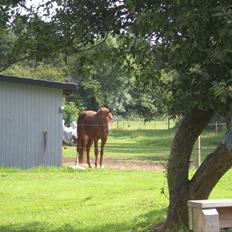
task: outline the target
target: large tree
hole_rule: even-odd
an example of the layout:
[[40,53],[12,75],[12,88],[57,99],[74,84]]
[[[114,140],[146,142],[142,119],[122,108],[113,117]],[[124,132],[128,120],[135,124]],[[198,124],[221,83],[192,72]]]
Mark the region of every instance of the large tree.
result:
[[[188,171],[190,158],[195,141],[207,125],[212,116],[217,112],[228,117],[231,100],[231,81],[232,59],[231,55],[232,47],[230,42],[232,25],[231,21],[232,5],[226,1],[177,1],[173,2],[167,1],[159,1],[156,3],[146,2],[134,5],[131,11],[137,11],[132,27],[138,34],[152,44],[152,48],[145,49],[145,58],[141,61],[141,55],[143,48],[139,50],[139,61],[145,73],[141,77],[141,81],[145,78],[156,85],[161,86],[169,97],[165,98],[170,116],[182,115],[183,119],[177,131],[172,144],[168,167],[168,177],[169,197],[170,201],[167,218],[164,228],[176,228],[181,224],[187,225],[188,220],[187,205],[187,199],[207,199],[212,190],[222,176],[232,166],[231,139],[230,127],[224,139],[218,146],[215,151],[210,153],[190,180]],[[160,75],[154,74],[160,69],[172,73],[169,80],[162,79]]]
[[[228,1],[218,0],[192,1],[182,0],[175,1],[163,0],[154,1],[148,0],[95,0],[57,0],[58,7],[55,14],[48,21],[38,20],[34,23],[24,23],[27,29],[23,35],[26,41],[33,34],[32,39],[33,51],[42,56],[45,48],[47,52],[61,51],[68,56],[75,52],[80,52],[84,46],[91,46],[99,43],[99,37],[104,41],[108,34],[120,36],[124,41],[118,49],[123,54],[129,54],[133,59],[134,65],[128,64],[130,68],[136,67],[137,80],[142,84],[143,88],[153,92],[154,103],[172,117],[182,116],[182,121],[173,140],[168,167],[168,185],[170,202],[166,221],[162,231],[166,231],[170,228],[178,230],[178,225],[187,225],[188,221],[187,204],[187,199],[206,199],[219,180],[232,164],[232,126],[227,132],[224,139],[212,153],[208,155],[193,177],[189,180],[189,162],[194,143],[216,112],[227,117],[232,114],[230,108],[232,93],[231,78],[232,68],[232,45],[231,41],[232,21],[232,4]],[[52,33],[49,39],[49,43],[44,43],[44,39],[48,36]]]
[[[141,1],[126,0],[122,1],[65,1],[65,9],[60,8],[59,14],[65,19],[77,17],[77,21],[72,21],[73,27],[78,29],[78,24],[85,25],[86,29],[82,32],[85,38],[90,38],[93,42],[96,35],[103,36],[108,33],[119,34],[126,39],[122,51],[133,55],[136,64],[140,71],[138,77],[140,82],[144,83],[144,88],[153,89],[155,97],[167,105],[167,113],[171,116],[183,116],[182,121],[173,140],[168,167],[168,182],[170,203],[166,222],[163,229],[176,228],[182,224],[187,225],[188,220],[187,205],[187,199],[206,199],[220,178],[232,166],[232,155],[230,148],[231,131],[228,131],[224,141],[207,157],[191,179],[188,172],[191,153],[196,140],[207,125],[213,115],[217,112],[224,115],[228,115],[231,98],[231,90],[229,86],[231,82],[232,56],[231,58],[232,45],[230,41],[232,25],[231,20],[232,7],[229,1],[187,1],[183,0],[175,1]],[[161,72],[168,74],[169,78],[164,78]]]

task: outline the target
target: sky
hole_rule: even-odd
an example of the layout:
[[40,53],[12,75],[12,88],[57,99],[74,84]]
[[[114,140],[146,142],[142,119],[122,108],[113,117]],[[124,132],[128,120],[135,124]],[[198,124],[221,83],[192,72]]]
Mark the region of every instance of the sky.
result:
[[[26,7],[28,8],[33,7],[35,8],[42,4],[46,4],[45,3],[50,1],[48,0],[27,0],[25,1],[26,3]],[[40,12],[42,17],[45,21],[49,21],[50,20],[52,15],[54,15],[55,10],[50,9],[49,13],[49,17],[48,15],[44,16],[43,16],[44,14],[43,9],[42,11],[42,7],[39,11]],[[55,4],[56,5],[54,2],[53,4],[53,8]]]
[[28,7],[33,6],[37,6],[42,3],[44,3],[48,0],[26,0],[26,6]]

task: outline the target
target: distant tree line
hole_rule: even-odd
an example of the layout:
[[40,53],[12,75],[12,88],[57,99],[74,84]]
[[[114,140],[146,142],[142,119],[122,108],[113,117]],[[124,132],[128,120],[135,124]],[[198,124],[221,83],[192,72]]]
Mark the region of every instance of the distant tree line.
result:
[[121,39],[109,37],[105,42],[89,50],[84,51],[80,53],[70,55],[68,58],[64,59],[65,54],[61,52],[57,57],[49,58],[41,58],[39,61],[34,58],[27,59],[11,66],[2,72],[4,74],[41,79],[66,82],[73,82],[77,83],[79,87],[74,97],[67,98],[67,102],[74,102],[78,111],[85,109],[96,110],[102,106],[109,106],[114,112],[114,114],[126,117],[133,115],[138,115],[146,119],[148,119],[161,114],[154,105],[152,91],[144,91],[138,83],[135,77],[136,68],[129,68],[130,63],[133,58],[129,56],[125,57],[121,57],[116,48],[119,46],[120,40]]

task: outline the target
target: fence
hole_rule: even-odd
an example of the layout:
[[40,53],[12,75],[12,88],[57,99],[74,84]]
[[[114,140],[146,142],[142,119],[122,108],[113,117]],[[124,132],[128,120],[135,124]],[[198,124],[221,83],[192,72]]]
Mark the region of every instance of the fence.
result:
[[225,131],[227,127],[226,123],[220,123],[216,121],[216,122],[212,124],[208,124],[208,128],[214,129],[215,131],[215,133],[217,133],[221,131]]
[[[175,134],[176,129],[172,127],[174,125],[174,121],[169,122],[171,126],[168,131],[168,120],[153,121],[144,123],[143,121],[122,120],[118,120],[113,122],[113,129],[109,137],[105,148],[107,157],[108,153],[110,157],[120,158],[132,160],[138,159],[136,160],[153,161],[167,161],[169,157],[172,140]],[[193,151],[191,158],[198,167],[199,163],[210,153],[215,149],[217,145],[222,139],[224,135],[226,129],[224,124],[219,128],[217,124],[217,130],[215,125],[210,125],[209,128],[204,131],[201,136],[201,140],[198,144]],[[196,156],[196,152],[199,155],[200,152],[200,158]],[[93,146],[91,151],[93,153]]]
[[175,120],[167,119],[153,120],[145,122],[143,119],[134,120],[126,119],[116,119],[113,121],[113,125],[112,128],[115,129],[169,129],[174,127],[176,123]]
[[[221,141],[226,131],[227,127],[226,123],[220,123],[216,122],[213,124],[209,124],[207,130],[212,129],[213,132],[215,136],[210,136],[212,137],[211,142],[211,144],[205,145],[205,142],[203,146],[202,145],[205,139],[204,134],[202,135],[204,136],[199,136],[196,142],[195,147],[195,157],[193,158],[195,162],[195,167],[198,168],[205,157],[208,154],[213,151],[216,147],[217,142]],[[217,141],[214,139],[217,138]],[[208,132],[209,134],[209,131]],[[216,138],[213,138],[214,137]]]

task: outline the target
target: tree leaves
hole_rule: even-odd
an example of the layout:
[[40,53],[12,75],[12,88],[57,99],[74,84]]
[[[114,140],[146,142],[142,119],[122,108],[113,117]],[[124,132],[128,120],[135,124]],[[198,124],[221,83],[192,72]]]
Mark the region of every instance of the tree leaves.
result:
[[[1,70],[20,60],[32,57],[38,61],[62,53],[66,57],[78,57],[71,72],[73,76],[82,76],[78,81],[85,82],[85,88],[94,95],[104,89],[108,74],[112,83],[123,83],[122,79],[130,80],[132,73],[137,79],[139,88],[146,89],[158,111],[167,113],[173,116],[187,113],[194,107],[204,108],[218,106],[217,101],[227,103],[230,98],[230,90],[225,86],[231,76],[232,64],[232,58],[231,54],[232,48],[231,38],[232,34],[232,6],[230,2],[213,0],[199,1],[195,0],[187,1],[183,0],[175,1],[161,0],[157,1],[127,0],[123,1],[109,0],[52,0],[40,7],[44,7],[44,15],[54,11],[49,20],[33,9],[27,14],[22,14],[18,11],[10,25],[9,9],[24,1],[6,1],[4,7],[0,7],[1,22],[3,33],[0,39],[6,43],[0,44],[1,54]],[[105,45],[109,36],[121,39],[119,43],[107,50]],[[99,104],[103,101],[100,94],[92,102]],[[162,77],[165,73],[171,76],[167,81]],[[92,54],[89,48],[93,46],[96,50]],[[97,50],[96,44],[102,51]],[[114,56],[109,55],[110,50]],[[53,10],[52,5],[57,7]],[[100,37],[102,42],[98,43]],[[86,51],[84,55],[80,53]]]
[[230,105],[230,104],[232,100],[232,79],[226,81],[225,80],[218,82],[220,83],[214,82],[214,83],[211,89],[211,90],[213,93],[216,100],[220,103],[226,105]]

